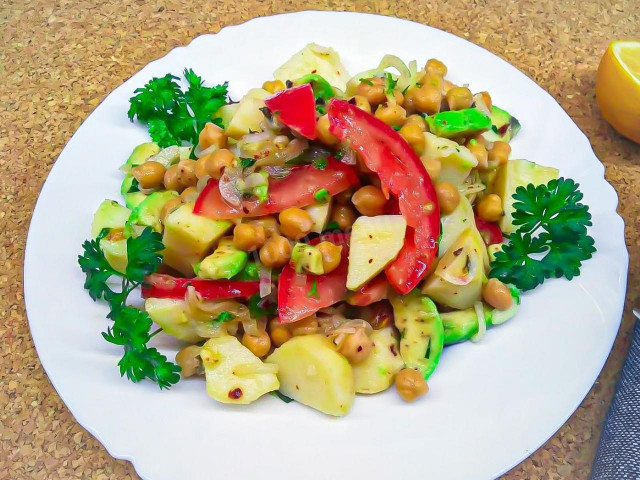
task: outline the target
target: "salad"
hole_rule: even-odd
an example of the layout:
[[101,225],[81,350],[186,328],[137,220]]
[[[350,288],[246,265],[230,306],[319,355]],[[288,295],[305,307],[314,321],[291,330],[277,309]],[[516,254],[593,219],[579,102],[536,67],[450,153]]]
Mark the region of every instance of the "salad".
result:
[[[559,177],[559,170],[512,156],[511,141],[521,128],[517,118],[494,104],[489,92],[473,92],[446,79],[447,67],[439,60],[429,59],[423,68],[387,54],[375,68],[350,76],[334,49],[309,44],[285,63],[259,88],[250,89],[238,102],[229,99],[227,83],[210,87],[190,69],[184,71],[185,83],[172,74],[152,79],[130,99],[129,118],[146,125],[152,141],[136,146],[122,167],[121,201],[105,200],[98,208],[78,263],[86,276],[85,287],[93,299],[107,302],[111,323],[102,337],[123,349],[119,372],[134,382],[149,379],[165,390],[186,377],[205,378],[207,394],[221,403],[248,404],[269,392],[287,402],[294,400],[332,416],[348,414],[357,394],[374,394],[394,387],[407,403],[425,395],[445,346],[482,339],[489,327],[502,324],[517,314],[522,294],[551,278],[578,276],[582,262],[596,251],[587,231],[591,217],[574,180]],[[156,334],[172,335],[184,344],[173,362],[149,344]],[[140,308],[129,303],[128,296],[140,287],[145,304]]]

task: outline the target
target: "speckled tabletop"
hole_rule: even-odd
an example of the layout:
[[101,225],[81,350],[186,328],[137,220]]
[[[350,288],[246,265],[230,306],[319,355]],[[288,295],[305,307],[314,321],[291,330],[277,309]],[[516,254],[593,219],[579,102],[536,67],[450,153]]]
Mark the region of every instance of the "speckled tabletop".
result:
[[619,210],[626,222],[626,238],[630,254],[629,286],[623,323],[609,360],[594,387],[572,417],[545,445],[503,478],[508,479],[587,479],[603,421],[626,351],[632,324],[631,305],[639,305],[640,269],[640,192],[640,146],[620,138],[602,119],[594,100],[595,71],[606,46],[611,39],[640,36],[640,11],[637,0],[558,0],[551,2],[527,0],[356,1],[227,1],[191,2],[175,0],[112,0],[105,2],[86,0],[4,0],[0,9],[0,275],[0,479],[138,479],[130,463],[113,459],[93,437],[77,424],[53,389],[40,364],[29,333],[23,302],[22,269],[24,246],[32,209],[49,169],[72,134],[97,105],[112,90],[147,63],[200,34],[217,32],[226,25],[237,24],[253,17],[304,9],[352,10],[399,16],[446,30],[485,47],[515,65],[552,94],[589,138],[597,156],[606,164],[606,176],[620,194]]

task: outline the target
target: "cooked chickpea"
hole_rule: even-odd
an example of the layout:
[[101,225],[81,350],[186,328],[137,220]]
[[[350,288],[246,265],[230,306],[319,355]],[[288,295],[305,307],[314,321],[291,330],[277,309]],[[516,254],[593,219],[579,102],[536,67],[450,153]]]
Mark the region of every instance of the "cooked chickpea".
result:
[[270,268],[275,268],[284,266],[289,261],[291,254],[291,246],[288,240],[282,236],[278,235],[274,235],[266,240],[264,244],[259,251],[259,258],[263,265]]
[[405,368],[398,373],[395,378],[395,386],[401,398],[407,402],[412,402],[424,395],[428,392],[428,386],[426,381],[420,372],[409,368]]
[[220,179],[225,168],[232,167],[235,156],[229,149],[220,149],[207,156],[204,164],[205,170],[209,176],[218,180]]
[[368,185],[360,188],[352,195],[352,202],[357,210],[363,215],[370,216],[376,216],[384,213],[387,201],[382,191],[378,188],[372,185]]
[[262,86],[262,88],[270,93],[275,93],[279,91],[285,90],[285,86],[283,82],[280,80],[274,80],[272,81],[265,81]]
[[501,141],[495,141],[492,148],[488,151],[488,160],[492,163],[503,164],[507,162],[511,152],[511,148],[508,142]]
[[164,166],[158,162],[152,161],[147,161],[133,168],[131,172],[134,177],[142,188],[148,189],[160,187],[163,182],[163,178],[166,170]]
[[269,335],[265,330],[258,335],[252,335],[245,332],[242,338],[242,344],[250,350],[254,355],[258,357],[262,357],[268,354],[270,350],[271,346],[271,339]]
[[446,99],[450,110],[460,110],[470,108],[473,102],[473,96],[470,90],[466,87],[455,87],[446,92]]
[[365,96],[360,95],[356,95],[351,99],[351,103],[355,103],[356,106],[362,110],[368,113],[371,113],[371,106],[369,102]]
[[326,114],[319,118],[316,124],[316,131],[317,139],[324,144],[328,146],[336,146],[339,142],[338,138],[331,134],[329,130],[329,118]]
[[398,104],[385,103],[378,106],[375,112],[375,117],[379,119],[385,123],[392,126],[401,126],[406,119],[406,111]]
[[353,190],[349,188],[349,189],[345,190],[334,196],[334,199],[337,204],[342,205],[346,205],[350,201],[353,194]]
[[342,255],[342,246],[335,245],[331,242],[327,241],[323,241],[316,245],[316,249],[320,251],[322,258],[324,273],[326,274],[331,272],[335,270],[339,265],[341,261]]
[[401,91],[400,91],[396,89],[396,90],[393,91],[393,98],[396,104],[401,106],[403,104],[404,100],[404,96]]
[[359,363],[366,359],[371,354],[374,345],[373,342],[366,333],[364,328],[358,328],[355,333],[348,334],[338,346],[338,352],[342,354],[350,363],[355,364]]
[[442,166],[439,159],[426,156],[422,155],[424,156],[420,157],[423,164],[432,181],[435,182],[438,178],[440,174]]
[[202,362],[200,357],[201,347],[197,345],[191,345],[181,349],[177,354],[175,359],[177,364],[181,367],[181,377],[186,378],[192,376],[198,373],[202,366]]
[[357,87],[357,95],[365,97],[371,106],[376,106],[386,101],[386,97],[384,87],[384,79],[377,77],[362,80]]
[[164,178],[164,185],[169,190],[174,190],[181,192],[189,186],[194,186],[197,182],[197,178],[195,174],[195,160],[183,160],[176,164],[171,166],[165,171]]
[[269,238],[274,235],[280,235],[280,230],[279,225],[276,219],[272,216],[266,216],[250,220],[246,223],[253,225],[260,226],[264,229],[265,235],[268,239]]
[[340,230],[344,231],[351,227],[355,221],[356,217],[354,210],[350,207],[345,205],[338,205],[332,209],[331,216],[331,221],[335,222]]
[[504,215],[501,198],[496,194],[490,194],[481,199],[477,206],[477,212],[479,217],[489,222],[498,222],[502,217]]
[[291,207],[280,212],[279,217],[280,227],[283,234],[287,237],[296,240],[302,238],[310,232],[313,226],[313,221],[309,213],[302,209],[295,207]]
[[278,318],[273,318],[269,323],[269,329],[272,343],[277,347],[281,346],[283,344],[291,338],[292,338],[291,332],[287,326],[283,324],[280,324]]
[[442,96],[441,89],[433,85],[425,84],[414,92],[413,93],[413,104],[416,109],[429,115],[439,113],[442,100]]
[[409,116],[408,116],[404,125],[405,126],[411,125],[415,125],[419,127],[422,132],[425,132],[427,129],[426,121],[425,121],[423,116],[418,114],[413,114]]
[[414,99],[414,95],[418,88],[414,87],[410,87],[404,94],[404,100],[402,105],[408,115],[411,116],[416,110]]
[[467,146],[467,147],[476,158],[478,162],[478,168],[483,169],[487,168],[488,164],[488,152],[484,145],[474,139],[472,139]]
[[169,200],[165,202],[161,210],[160,214],[160,218],[163,224],[164,224],[167,216],[174,210],[181,205],[182,201],[180,197],[176,197]]
[[443,77],[447,74],[448,69],[444,63],[434,58],[430,58],[426,63],[424,68],[425,72]]
[[510,290],[504,283],[497,279],[491,278],[484,286],[482,292],[483,299],[491,306],[502,311],[509,309],[511,307],[513,299]]
[[211,122],[208,122],[200,133],[199,136],[199,145],[202,150],[206,149],[215,144],[218,148],[225,148],[227,145],[227,136],[223,129]]
[[264,245],[265,241],[265,229],[260,225],[245,223],[241,223],[236,225],[233,231],[233,244],[239,249],[249,252],[257,249]]
[[458,86],[448,80],[445,79],[443,83],[442,92],[446,95],[452,88],[456,88]]
[[405,123],[400,130],[399,133],[409,144],[415,152],[419,155],[424,151],[425,143],[424,131],[420,127],[417,123],[411,123],[409,124]]
[[425,74],[420,83],[422,87],[423,86],[430,86],[435,87],[438,91],[442,92],[444,88],[444,80],[441,76],[433,74]]
[[310,335],[318,333],[319,329],[319,324],[315,315],[302,319],[289,325],[289,328],[293,336],[299,336]]
[[455,210],[460,201],[460,194],[457,188],[452,183],[444,181],[436,184],[435,188],[441,214],[449,214]]
[[285,148],[290,142],[290,138],[285,135],[277,135],[273,140],[273,142],[276,147],[277,148],[281,150]]
[[191,186],[182,191],[180,195],[180,199],[185,203],[191,202],[196,200],[199,195],[199,193],[196,187],[192,186]]

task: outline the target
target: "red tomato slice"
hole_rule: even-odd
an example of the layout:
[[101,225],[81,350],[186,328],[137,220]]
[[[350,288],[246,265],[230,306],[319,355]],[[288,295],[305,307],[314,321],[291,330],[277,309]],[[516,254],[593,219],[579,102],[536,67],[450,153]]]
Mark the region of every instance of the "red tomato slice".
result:
[[230,219],[248,216],[260,216],[273,213],[277,213],[290,207],[303,207],[315,203],[314,194],[321,189],[326,189],[330,195],[335,195],[359,183],[358,177],[352,167],[337,161],[332,158],[328,158],[326,168],[319,169],[312,165],[307,165],[293,168],[290,174],[283,178],[269,178],[268,200],[260,204],[256,199],[244,200],[241,207],[232,207],[222,198],[218,186],[218,181],[214,179],[210,180],[197,199],[194,208],[194,213],[206,216],[215,219]]
[[496,224],[488,222],[481,218],[476,215],[475,220],[476,226],[480,233],[486,245],[496,244],[503,243],[504,239],[503,235],[500,229]]
[[346,302],[355,306],[366,306],[387,298],[389,283],[386,276],[384,274],[380,274],[355,292],[349,292],[347,295]]
[[[284,323],[291,323],[311,315],[321,309],[332,305],[342,300],[347,291],[346,286],[349,244],[349,234],[325,234],[309,242],[313,245],[325,240],[343,246],[341,263],[336,270],[324,275],[304,275],[296,274],[295,270],[287,264],[283,269],[279,278],[278,291],[278,302],[279,322]],[[315,283],[315,295],[313,293],[314,281]]]
[[438,202],[432,182],[418,156],[403,138],[390,127],[378,119],[346,101],[332,99],[328,111],[331,133],[344,142],[348,142],[352,148],[358,152],[367,167],[378,175],[382,184],[397,198],[400,212],[407,221],[413,242],[406,242],[395,261],[386,270],[390,283],[401,295],[410,292],[424,276],[436,256],[440,229],[440,218]]
[[315,116],[316,110],[315,99],[312,87],[309,83],[280,91],[265,100],[265,104],[272,114],[293,131],[311,140],[316,139],[316,120]]
[[142,298],[167,298],[180,299],[185,297],[188,286],[193,286],[198,293],[205,299],[222,299],[240,297],[249,297],[255,294],[259,293],[259,282],[247,281],[240,281],[214,280],[191,278],[179,278],[164,274],[152,274],[146,278],[146,280],[142,287]]

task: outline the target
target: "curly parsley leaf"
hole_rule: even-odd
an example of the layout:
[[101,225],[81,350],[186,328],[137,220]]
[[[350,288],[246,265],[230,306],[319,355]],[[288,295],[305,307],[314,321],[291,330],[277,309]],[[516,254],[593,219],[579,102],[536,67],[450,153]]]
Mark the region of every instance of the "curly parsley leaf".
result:
[[393,95],[393,92],[396,87],[398,80],[394,79],[391,73],[386,73],[385,78],[385,93],[388,95]]
[[84,255],[78,257],[79,265],[86,276],[84,288],[88,290],[90,297],[95,301],[101,299],[113,292],[107,284],[107,280],[114,275],[121,275],[113,269],[106,259],[100,247],[100,237],[93,240],[86,240],[83,244]]
[[160,253],[164,248],[162,241],[162,235],[154,231],[150,228],[145,228],[138,237],[131,237],[127,239],[127,249],[128,261],[126,269],[126,277],[131,281],[139,284],[143,282],[146,277],[157,270],[162,261],[162,257]]
[[125,354],[119,362],[121,376],[126,375],[128,379],[135,383],[142,381],[146,378],[157,383],[161,389],[167,389],[180,380],[179,372],[181,371],[180,367],[171,362],[155,348],[138,349],[125,347]]

